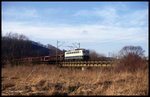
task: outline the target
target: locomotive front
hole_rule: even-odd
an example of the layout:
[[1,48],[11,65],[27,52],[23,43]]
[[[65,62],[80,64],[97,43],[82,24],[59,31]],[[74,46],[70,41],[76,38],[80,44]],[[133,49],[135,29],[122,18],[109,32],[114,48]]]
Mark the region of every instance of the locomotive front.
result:
[[65,52],[64,57],[65,60],[88,60],[89,58],[89,50],[81,49],[74,49],[76,50],[72,50]]

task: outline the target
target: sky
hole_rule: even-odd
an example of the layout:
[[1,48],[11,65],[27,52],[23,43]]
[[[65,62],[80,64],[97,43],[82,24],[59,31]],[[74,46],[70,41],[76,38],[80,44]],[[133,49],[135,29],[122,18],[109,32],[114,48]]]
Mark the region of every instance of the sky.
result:
[[45,45],[50,44],[56,46],[58,39],[58,48],[63,49],[69,50],[74,48],[79,47],[78,43],[80,43],[80,46],[82,48],[93,50],[97,52],[106,56],[111,56],[112,54],[116,54],[125,46],[141,46],[145,52],[145,56],[148,56],[148,38],[149,40],[148,33],[148,23],[149,9],[148,11],[149,6],[148,2],[144,1],[128,2],[102,2],[98,1],[92,2],[16,2],[18,1],[13,2],[9,2],[3,1],[1,6],[2,22],[1,21],[2,27],[2,36],[6,36],[6,33],[12,32],[14,33],[23,34],[29,38],[29,39],[34,41],[39,42]]

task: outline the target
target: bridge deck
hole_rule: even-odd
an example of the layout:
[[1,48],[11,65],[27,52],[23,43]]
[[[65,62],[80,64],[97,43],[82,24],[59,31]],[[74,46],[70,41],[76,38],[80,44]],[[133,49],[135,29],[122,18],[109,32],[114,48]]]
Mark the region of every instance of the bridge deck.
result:
[[[60,61],[62,62],[58,61],[57,64],[57,65],[65,67],[91,67],[106,66],[112,66],[113,65],[113,61]],[[19,64],[20,62],[20,64],[23,63],[28,63],[43,64],[49,64],[56,65],[56,62],[54,61],[32,61],[34,62],[30,61],[17,61],[19,62],[15,62]]]
[[112,66],[112,63],[114,62],[110,61],[73,61],[69,62],[61,62],[58,64],[64,67],[91,67],[104,66]]

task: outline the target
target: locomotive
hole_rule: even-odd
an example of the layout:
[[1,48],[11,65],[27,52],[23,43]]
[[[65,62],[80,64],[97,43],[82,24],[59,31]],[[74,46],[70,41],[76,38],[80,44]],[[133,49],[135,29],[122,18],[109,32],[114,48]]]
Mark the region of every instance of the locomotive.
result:
[[83,49],[74,49],[76,50],[72,50],[65,52],[64,56],[64,60],[88,60],[89,58],[89,50]]

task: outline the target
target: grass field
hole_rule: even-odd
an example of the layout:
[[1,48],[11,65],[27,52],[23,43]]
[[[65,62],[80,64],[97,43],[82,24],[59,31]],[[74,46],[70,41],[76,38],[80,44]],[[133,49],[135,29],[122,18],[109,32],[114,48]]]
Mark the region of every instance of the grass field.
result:
[[2,72],[1,79],[2,80],[1,85],[2,96],[7,95],[7,96],[12,95],[70,95],[68,96],[75,95],[126,95],[148,95],[149,93],[149,79],[148,74],[149,70],[148,69],[142,70],[137,70],[139,71],[133,73],[129,72],[122,72],[118,73],[113,70],[113,69],[105,67],[97,68],[85,69],[83,72],[81,69],[75,68],[62,68],[54,66],[46,65],[42,64],[44,65],[25,66],[21,66],[9,67],[2,68]]

